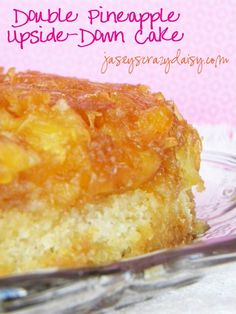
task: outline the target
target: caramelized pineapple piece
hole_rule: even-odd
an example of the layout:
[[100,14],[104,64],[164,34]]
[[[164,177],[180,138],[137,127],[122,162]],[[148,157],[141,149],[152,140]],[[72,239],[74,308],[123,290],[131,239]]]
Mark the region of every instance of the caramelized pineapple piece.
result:
[[38,164],[40,160],[38,156],[34,153],[28,150],[24,149],[20,143],[13,142],[13,141],[5,137],[0,137],[0,184],[8,184],[14,180],[20,173]]

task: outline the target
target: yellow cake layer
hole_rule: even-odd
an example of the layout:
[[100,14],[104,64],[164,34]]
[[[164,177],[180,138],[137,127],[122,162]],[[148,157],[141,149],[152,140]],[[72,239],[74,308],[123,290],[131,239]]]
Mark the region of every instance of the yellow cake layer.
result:
[[192,212],[193,204],[191,194],[186,191],[181,192],[176,201],[165,200],[165,190],[162,198],[160,192],[146,192],[138,188],[137,190],[120,195],[111,196],[97,204],[86,204],[79,210],[73,208],[66,212],[53,208],[44,207],[36,201],[31,204],[30,208],[1,211],[0,222],[0,274],[5,274],[16,272],[30,271],[47,267],[72,267],[98,265],[120,260],[124,258],[138,255],[158,249],[172,247],[189,242],[193,239],[195,218]]

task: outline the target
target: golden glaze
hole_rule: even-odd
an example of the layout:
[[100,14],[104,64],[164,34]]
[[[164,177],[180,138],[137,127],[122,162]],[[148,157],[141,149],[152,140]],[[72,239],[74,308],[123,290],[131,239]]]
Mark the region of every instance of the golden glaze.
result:
[[167,102],[160,93],[152,94],[147,87],[140,85],[134,86],[128,85],[92,83],[88,81],[34,72],[16,73],[11,69],[7,74],[0,76],[0,207],[7,208],[14,206],[18,199],[28,201],[35,193],[36,188],[41,197],[53,206],[66,208],[116,193],[120,193],[140,187],[147,187],[154,177],[163,176],[173,179],[176,186],[181,185],[183,180],[179,165],[178,154],[185,151],[186,142],[191,141],[192,146],[188,162],[194,169],[186,184],[190,186],[199,182],[198,177],[200,141],[198,134],[176,112],[175,107]]

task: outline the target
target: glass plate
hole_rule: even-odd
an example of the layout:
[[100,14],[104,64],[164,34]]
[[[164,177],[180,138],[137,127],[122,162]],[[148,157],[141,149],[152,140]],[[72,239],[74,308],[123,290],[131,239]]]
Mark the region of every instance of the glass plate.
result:
[[174,249],[164,250],[116,263],[107,266],[94,268],[57,270],[58,269],[45,270],[33,273],[0,278],[0,312],[7,313],[33,314],[46,312],[51,314],[68,313],[110,313],[111,309],[118,309],[151,298],[156,294],[171,288],[179,287],[193,283],[201,278],[206,270],[220,264],[236,261],[236,156],[217,152],[203,151],[201,173],[207,189],[202,193],[195,192],[197,208],[197,216],[207,221],[210,226],[209,230],[192,244]]

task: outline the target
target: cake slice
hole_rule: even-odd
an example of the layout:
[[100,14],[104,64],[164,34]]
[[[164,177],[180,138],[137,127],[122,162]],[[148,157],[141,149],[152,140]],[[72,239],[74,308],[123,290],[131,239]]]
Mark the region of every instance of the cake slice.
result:
[[16,73],[12,68],[6,74],[0,74],[0,274],[20,273],[50,267],[78,267],[101,265],[164,248],[174,247],[192,241],[196,233],[196,221],[192,186],[202,189],[203,183],[199,175],[201,141],[196,130],[186,122],[178,112],[174,104],[165,100],[161,93],[151,93],[147,87],[142,85],[114,84],[105,84],[35,72]]

